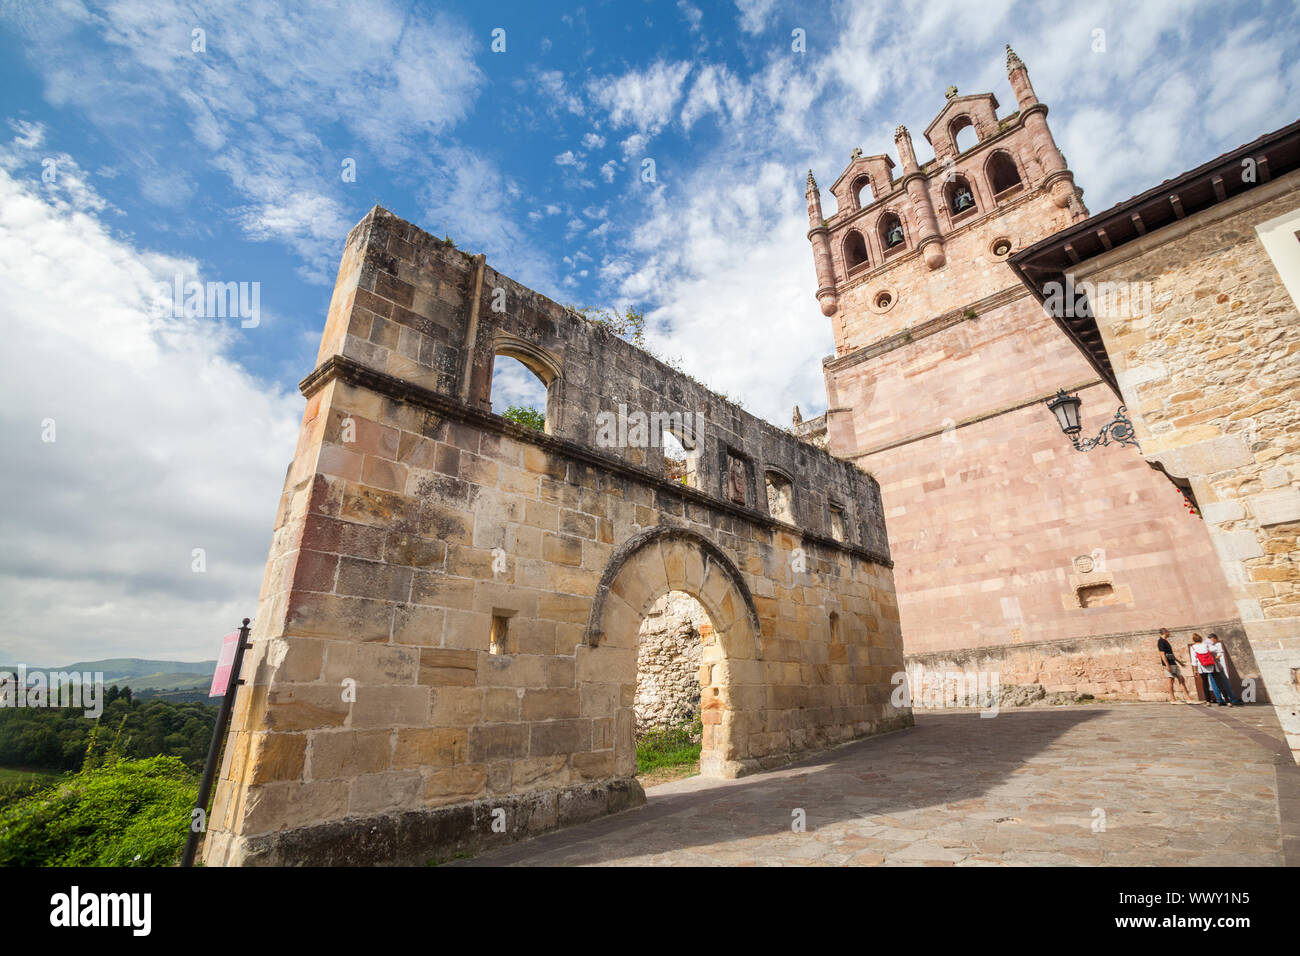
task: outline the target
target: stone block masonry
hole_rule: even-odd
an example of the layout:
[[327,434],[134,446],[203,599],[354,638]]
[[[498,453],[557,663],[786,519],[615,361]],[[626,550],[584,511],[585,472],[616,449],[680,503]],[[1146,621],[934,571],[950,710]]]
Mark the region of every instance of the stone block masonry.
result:
[[[890,702],[891,677],[904,668],[898,611],[878,485],[861,470],[762,422],[610,333],[378,207],[349,234],[315,369],[301,385],[307,400],[299,442],[281,497],[241,692],[227,743],[204,853],[209,865],[416,864],[510,841],[640,803],[634,746],[638,632],[645,616],[668,591],[683,591],[702,605],[714,630],[698,661],[704,774],[735,777],[855,738],[911,725],[911,712]],[[621,408],[648,413],[696,413],[687,485],[664,477],[662,442],[606,446],[597,441],[599,419]],[[518,357],[548,385],[546,431],[532,431],[493,414],[490,391],[495,356]],[[762,489],[770,472],[789,484],[788,511],[774,518]]]
[[1152,313],[1134,317],[1100,315],[1096,323],[1131,413],[1145,457],[1189,481],[1200,507],[1264,683],[1294,755],[1300,760],[1300,456],[1296,418],[1300,403],[1300,313],[1255,227],[1290,216],[1290,244],[1300,226],[1300,171],[1293,171],[1079,265],[1077,280],[1143,282],[1152,286]]

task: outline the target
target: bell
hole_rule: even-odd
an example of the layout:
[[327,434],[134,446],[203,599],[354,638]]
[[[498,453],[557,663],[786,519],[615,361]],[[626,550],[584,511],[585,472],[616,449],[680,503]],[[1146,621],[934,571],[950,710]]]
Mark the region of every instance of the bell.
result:
[[903,231],[900,224],[895,222],[888,231],[886,239],[887,246],[891,248],[903,243],[904,239]]
[[969,208],[973,207],[974,203],[972,194],[968,188],[963,186],[959,188],[955,194],[953,204],[954,212],[961,212]]

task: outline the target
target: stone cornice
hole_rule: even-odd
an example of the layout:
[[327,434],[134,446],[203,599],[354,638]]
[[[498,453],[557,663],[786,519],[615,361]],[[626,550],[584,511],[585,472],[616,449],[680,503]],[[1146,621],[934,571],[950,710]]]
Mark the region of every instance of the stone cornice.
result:
[[1029,291],[1022,286],[1010,286],[991,295],[941,314],[918,325],[913,326],[866,346],[855,349],[841,356],[823,359],[823,366],[827,371],[838,372],[949,328],[962,322],[975,320],[985,313],[1019,299],[1028,297]]
[[686,502],[698,504],[753,524],[798,535],[803,541],[852,555],[873,563],[892,568],[892,559],[873,551],[779,521],[764,513],[670,480],[615,456],[605,454],[570,440],[536,431],[496,415],[475,409],[441,393],[371,368],[345,356],[333,355],[299,383],[300,393],[309,398],[332,381],[339,380],[436,413],[482,430],[505,435],[513,439],[633,480]]

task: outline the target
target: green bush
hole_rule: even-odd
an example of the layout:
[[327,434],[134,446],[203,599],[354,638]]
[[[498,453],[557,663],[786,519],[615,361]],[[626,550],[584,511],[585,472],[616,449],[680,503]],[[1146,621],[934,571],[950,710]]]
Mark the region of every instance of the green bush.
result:
[[170,866],[178,861],[188,833],[188,824],[197,794],[197,779],[177,756],[160,756],[139,760],[112,760],[99,767],[90,767],[49,788],[26,796],[0,810],[0,866]]

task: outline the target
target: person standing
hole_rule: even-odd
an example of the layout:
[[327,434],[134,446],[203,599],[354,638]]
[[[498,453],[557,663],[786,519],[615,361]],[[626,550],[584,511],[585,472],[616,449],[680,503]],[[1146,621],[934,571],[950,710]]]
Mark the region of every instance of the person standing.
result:
[[1162,668],[1169,679],[1169,687],[1170,703],[1177,703],[1174,686],[1176,680],[1182,687],[1186,699],[1185,703],[1192,703],[1191,697],[1170,640],[1170,634],[1167,628],[1161,628],[1157,642],[1157,648]]
[[1226,649],[1217,633],[1210,633],[1207,638],[1211,650],[1214,654],[1216,659],[1216,679],[1220,680],[1228,698],[1230,706],[1240,706],[1242,702],[1233,689],[1231,676],[1228,671]]
[[1193,633],[1195,641],[1191,648],[1192,657],[1198,674],[1203,674],[1217,701],[1220,706],[1231,706],[1229,696],[1224,693],[1216,671],[1218,660],[1209,642],[1198,633]]

